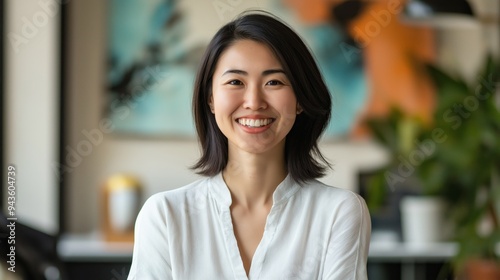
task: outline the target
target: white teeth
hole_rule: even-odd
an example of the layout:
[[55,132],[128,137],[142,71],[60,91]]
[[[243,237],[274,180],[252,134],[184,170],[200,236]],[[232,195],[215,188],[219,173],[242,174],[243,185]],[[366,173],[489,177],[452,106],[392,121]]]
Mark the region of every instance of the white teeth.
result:
[[242,118],[238,119],[238,121],[239,124],[249,127],[260,127],[265,126],[271,123],[272,121],[272,119],[250,119]]

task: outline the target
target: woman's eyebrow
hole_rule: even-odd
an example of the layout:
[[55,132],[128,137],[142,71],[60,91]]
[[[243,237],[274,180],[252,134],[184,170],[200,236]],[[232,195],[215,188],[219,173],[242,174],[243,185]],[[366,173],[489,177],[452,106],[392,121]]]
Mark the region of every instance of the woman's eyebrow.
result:
[[[220,76],[223,76],[227,74],[234,73],[232,74],[248,75],[248,72],[244,71],[245,70],[234,69],[230,69],[226,71]],[[265,70],[262,72],[262,76],[264,76],[277,73],[281,73],[285,74],[284,70],[280,69],[267,69],[269,70]]]
[[223,76],[227,74],[233,73],[234,74],[247,75],[249,74],[245,71],[236,69],[230,69],[226,71],[220,76]]

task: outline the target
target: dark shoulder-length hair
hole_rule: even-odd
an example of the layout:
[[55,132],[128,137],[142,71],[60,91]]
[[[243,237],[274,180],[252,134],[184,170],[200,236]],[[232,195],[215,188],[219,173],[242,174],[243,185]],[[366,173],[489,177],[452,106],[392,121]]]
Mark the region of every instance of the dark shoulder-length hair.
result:
[[330,165],[321,153],[317,145],[318,139],[326,127],[330,119],[331,109],[331,97],[315,61],[309,50],[298,35],[289,27],[270,13],[259,11],[251,11],[243,14],[236,19],[223,26],[215,35],[209,44],[203,57],[198,71],[194,87],[193,104],[193,113],[198,136],[202,151],[201,157],[193,167],[199,175],[214,176],[220,172],[226,167],[228,160],[228,140],[218,127],[214,116],[209,107],[209,103],[212,93],[212,80],[216,65],[222,53],[237,40],[248,39],[264,44],[271,49],[281,64],[286,75],[290,82],[298,102],[303,110],[297,117],[295,122],[285,141],[285,160],[288,171],[294,180],[302,182],[323,176],[326,170]]

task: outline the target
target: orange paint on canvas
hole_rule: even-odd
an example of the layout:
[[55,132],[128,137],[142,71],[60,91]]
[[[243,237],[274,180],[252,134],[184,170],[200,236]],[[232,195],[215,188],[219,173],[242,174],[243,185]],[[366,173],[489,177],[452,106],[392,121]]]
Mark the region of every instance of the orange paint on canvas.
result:
[[[365,62],[365,68],[370,85],[369,100],[353,134],[356,136],[365,135],[365,130],[362,125],[363,119],[377,116],[386,116],[392,107],[398,107],[408,115],[417,117],[427,123],[431,122],[435,104],[435,93],[430,79],[422,68],[422,63],[434,61],[435,51],[432,28],[428,27],[418,27],[405,25],[401,22],[399,14],[393,13],[388,4],[395,0],[387,0],[371,4],[353,24],[350,30],[355,39],[360,40]],[[391,15],[388,20],[384,16]]]

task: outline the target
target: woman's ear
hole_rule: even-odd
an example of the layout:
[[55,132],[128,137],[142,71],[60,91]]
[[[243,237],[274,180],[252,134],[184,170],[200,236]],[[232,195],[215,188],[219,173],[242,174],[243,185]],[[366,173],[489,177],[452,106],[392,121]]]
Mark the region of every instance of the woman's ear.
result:
[[212,94],[208,103],[209,106],[212,113],[213,115],[214,113],[213,99],[213,95]]
[[297,115],[303,112],[303,110],[299,103],[297,103],[297,107],[296,112]]

